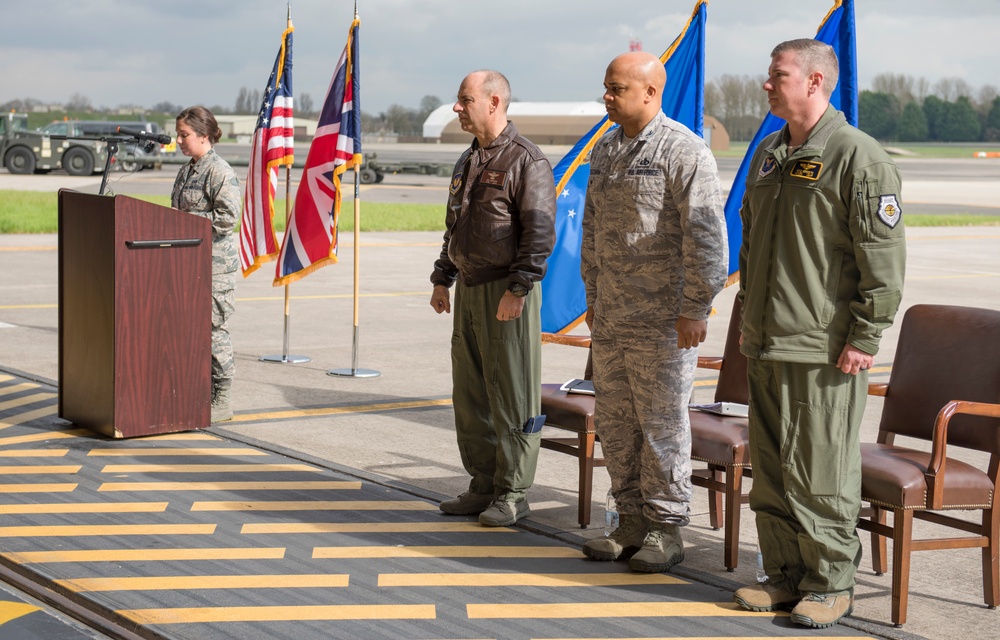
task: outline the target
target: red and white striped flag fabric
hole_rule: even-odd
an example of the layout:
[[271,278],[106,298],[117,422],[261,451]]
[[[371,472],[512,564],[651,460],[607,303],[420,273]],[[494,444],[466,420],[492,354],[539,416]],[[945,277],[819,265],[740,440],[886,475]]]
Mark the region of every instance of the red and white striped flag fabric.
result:
[[285,233],[278,259],[274,286],[281,286],[299,279],[325,265],[337,261],[337,228],[341,203],[341,176],[349,169],[361,164],[361,115],[359,86],[358,37],[360,21],[356,18],[351,25],[347,44],[339,60],[320,115],[314,139],[310,147],[304,171],[296,194],[294,208]]
[[266,86],[251,146],[251,155],[239,237],[239,254],[242,271],[245,278],[278,254],[278,243],[273,229],[274,197],[278,180],[277,168],[281,165],[291,165],[294,160],[294,140],[292,74],[292,27],[290,23],[282,37],[282,43]]

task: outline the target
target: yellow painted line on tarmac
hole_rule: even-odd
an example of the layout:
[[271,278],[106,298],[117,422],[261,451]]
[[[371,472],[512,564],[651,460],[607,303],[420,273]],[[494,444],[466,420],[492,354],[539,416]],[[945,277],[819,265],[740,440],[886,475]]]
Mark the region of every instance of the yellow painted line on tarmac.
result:
[[0,420],[0,430],[13,426],[25,423],[37,419],[57,414],[58,408],[56,405],[49,406],[15,415]]
[[282,547],[234,548],[181,548],[159,549],[113,549],[9,552],[0,555],[18,564],[109,562],[186,561],[193,560],[250,560],[283,559],[287,550]]
[[0,484],[0,495],[10,493],[66,493],[74,491],[78,485],[75,483],[43,483],[39,484],[32,483],[28,484]]
[[247,447],[238,448],[142,448],[120,449],[93,449],[89,451],[88,456],[104,456],[108,457],[123,456],[232,456],[266,456],[271,454],[264,451]]
[[0,374],[0,382],[6,382],[14,379],[14,377],[10,375],[2,374]]
[[302,621],[343,620],[431,619],[436,619],[436,609],[434,604],[420,605],[333,605],[287,606],[222,607],[140,609],[119,610],[114,613],[141,625],[198,623]]
[[970,240],[991,239],[1000,239],[1000,235],[967,235],[959,236],[938,235],[934,236],[907,237],[906,242],[925,241]]
[[86,429],[73,429],[62,431],[47,431],[20,436],[16,436],[0,438],[0,446],[42,441],[56,439],[75,438],[79,436],[88,435],[94,436],[94,432]]
[[29,383],[22,383],[3,387],[0,387],[0,396],[10,395],[22,391],[38,388],[39,384]]
[[[431,296],[431,290],[424,291],[392,292],[359,294],[358,298],[374,298],[397,297],[420,296]],[[288,297],[292,300],[318,300],[341,299],[352,299],[355,295],[354,294],[327,294],[305,295],[294,295]],[[237,298],[237,302],[246,302],[267,301],[284,300],[284,296],[259,296],[257,297]]]
[[8,450],[0,451],[0,457],[15,457],[19,458],[28,457],[63,457],[68,453],[69,449],[22,449],[18,450]]
[[242,534],[352,533],[431,533],[464,532],[489,533],[495,532],[508,533],[517,533],[515,529],[500,527],[485,527],[477,522],[443,522],[439,523],[420,522],[416,523],[252,523],[244,524],[241,530]]
[[[47,400],[53,399],[57,397],[55,393],[37,393],[30,395],[17,398],[3,402],[0,402],[0,411]],[[0,388],[0,395],[4,395],[4,391]]]
[[449,406],[453,403],[449,397],[448,399],[432,399],[386,403],[381,403],[293,410],[284,410],[237,415],[229,422],[243,422],[324,416],[370,412],[386,411],[443,406]]
[[550,619],[660,617],[695,617],[718,616],[758,617],[790,614],[782,612],[750,612],[731,602],[641,602],[603,603],[599,603],[495,604],[467,604],[467,614],[470,619]]
[[43,474],[76,474],[82,467],[82,465],[36,465],[32,466],[22,465],[0,465],[0,475],[20,475]]
[[960,273],[962,274],[939,275],[917,276],[911,276],[907,277],[907,280],[932,280],[955,279],[988,278],[1000,277],[1000,273]]
[[147,441],[173,440],[180,441],[192,441],[196,440],[217,441],[221,439],[211,434],[194,431],[189,432],[181,432],[155,435],[143,437],[140,441],[144,442]]
[[98,488],[98,492],[127,491],[279,491],[289,490],[300,491],[323,490],[360,490],[363,483],[355,481],[320,481],[284,482],[140,482],[104,483]]
[[34,612],[41,610],[39,607],[20,602],[4,601],[0,601],[0,626],[6,623]]
[[13,252],[25,252],[48,251],[53,251],[57,250],[58,246],[46,246],[16,246],[0,247],[0,251]]
[[62,503],[8,504],[0,505],[0,514],[51,514],[74,513],[146,513],[165,512],[169,502],[124,502],[122,503]]
[[689,583],[674,576],[663,574],[643,574],[629,573],[573,573],[551,574],[516,573],[414,573],[378,574],[378,587],[508,587],[525,586],[548,587],[604,587],[646,585],[680,585]]
[[439,507],[426,502],[409,500],[405,501],[374,501],[226,501],[210,502],[194,502],[190,511],[225,511],[229,512],[242,511],[374,511],[389,510],[412,511],[436,511]]
[[581,550],[568,547],[540,546],[454,546],[442,545],[416,546],[366,546],[314,547],[312,558],[316,559],[402,558],[571,558],[576,559],[585,557]]
[[[738,636],[681,636],[662,637],[622,638],[619,640],[771,640],[779,637],[783,640],[815,640],[819,637],[835,637],[833,636],[818,636],[814,635],[800,636],[748,636],[742,635]],[[836,640],[875,640],[874,636],[842,636],[838,635]],[[531,639],[534,640],[594,640],[591,638],[546,638],[544,639]]]
[[209,575],[187,576],[164,576],[100,578],[60,579],[53,582],[75,592],[140,591],[169,590],[230,589],[299,588],[336,588],[349,587],[349,574],[328,574],[294,575]]
[[58,308],[58,304],[24,304],[20,305],[0,305],[0,310],[8,310],[31,309],[53,309]]
[[67,525],[45,526],[16,526],[0,527],[0,538],[23,537],[27,538],[40,537],[115,536],[130,535],[212,535],[215,531],[217,525],[213,524],[182,525],[176,524],[156,525],[148,524],[144,525]]
[[222,464],[216,465],[208,464],[170,465],[142,464],[124,465],[107,465],[102,469],[101,473],[210,473],[269,472],[287,472],[292,471],[321,472],[325,470],[310,465],[295,463],[278,463],[272,464],[263,463],[259,464]]

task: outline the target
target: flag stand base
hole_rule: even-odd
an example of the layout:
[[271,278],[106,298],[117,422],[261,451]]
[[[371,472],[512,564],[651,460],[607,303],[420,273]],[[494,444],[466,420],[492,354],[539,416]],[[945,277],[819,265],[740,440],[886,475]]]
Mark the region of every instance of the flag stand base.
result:
[[265,362],[287,364],[293,364],[306,363],[311,361],[310,357],[299,355],[268,355],[264,356],[260,356],[259,361]]
[[343,368],[333,369],[327,372],[327,375],[339,377],[348,377],[367,378],[378,377],[382,374],[377,370],[365,369]]

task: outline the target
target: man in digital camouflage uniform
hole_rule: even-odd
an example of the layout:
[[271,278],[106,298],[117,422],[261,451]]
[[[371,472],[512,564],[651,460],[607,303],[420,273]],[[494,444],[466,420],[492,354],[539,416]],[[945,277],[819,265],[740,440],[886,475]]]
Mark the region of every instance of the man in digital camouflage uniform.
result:
[[591,540],[583,548],[589,558],[613,561],[637,550],[628,563],[634,571],[663,572],[684,559],[680,528],[688,523],[691,494],[690,428],[687,405],[690,398],[697,359],[696,345],[705,340],[712,301],[727,281],[728,253],[721,191],[716,162],[703,140],[662,113],[661,104],[666,73],[658,57],[635,51],[616,57],[606,70],[604,100],[610,121],[619,124],[596,143],[590,159],[590,173],[583,224],[582,265],[592,337],[597,426],[620,517],[620,526],[606,538]]
[[478,514],[481,525],[505,527],[530,514],[526,493],[533,483],[539,450],[543,416],[539,416],[541,383],[540,286],[554,242],[555,188],[551,168],[545,156],[506,119],[511,94],[507,78],[494,70],[473,71],[462,82],[454,108],[463,129],[476,138],[456,164],[452,177],[443,246],[430,279],[434,285],[430,303],[438,314],[452,311],[449,288],[455,284],[454,329],[452,340],[453,394],[457,439],[463,464],[471,477],[469,489],[456,498],[441,502],[440,509],[449,515]]
[[816,40],[804,39],[781,43],[773,51],[765,85],[772,114],[786,120],[784,128],[761,141],[750,166],[742,207],[743,239],[740,255],[740,295],[743,301],[741,350],[748,358],[750,450],[754,477],[750,498],[768,582],[737,590],[735,601],[753,612],[793,606],[791,621],[814,628],[829,627],[852,610],[855,573],[863,551],[855,528],[861,505],[860,425],[866,402],[868,374],[883,332],[891,325],[901,300],[905,265],[905,242],[900,201],[900,173],[876,140],[847,124],[845,116],[828,104],[838,78],[838,61],[832,47]]
[[235,284],[239,261],[236,240],[233,232],[242,210],[242,194],[238,178],[230,165],[215,152],[212,146],[221,134],[211,113],[201,107],[191,107],[178,116],[178,145],[193,159],[180,169],[174,183],[171,199],[173,207],[208,219],[212,222],[212,325],[211,340],[213,385],[211,415],[212,422],[228,420],[233,416],[230,399],[230,393],[235,367],[228,322],[235,309]]

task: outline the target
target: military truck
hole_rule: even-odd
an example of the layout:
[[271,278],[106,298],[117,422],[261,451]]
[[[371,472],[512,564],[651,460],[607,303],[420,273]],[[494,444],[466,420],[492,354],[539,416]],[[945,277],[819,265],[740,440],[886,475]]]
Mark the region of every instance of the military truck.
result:
[[27,114],[13,113],[0,114],[0,158],[7,169],[14,174],[46,173],[55,169],[65,169],[70,175],[83,176],[103,172],[107,156],[107,144],[99,140],[63,140],[55,139],[42,132],[28,130]]

